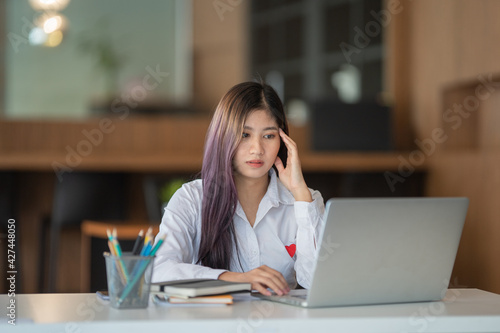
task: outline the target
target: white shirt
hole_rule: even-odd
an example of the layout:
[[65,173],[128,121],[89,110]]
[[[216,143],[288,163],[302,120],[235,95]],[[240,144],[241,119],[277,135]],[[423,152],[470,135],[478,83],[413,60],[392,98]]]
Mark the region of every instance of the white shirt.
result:
[[[239,251],[239,262],[234,244],[230,272],[247,272],[264,264],[282,273],[292,289],[299,283],[304,288],[310,287],[319,231],[323,222],[324,200],[318,191],[311,190],[313,202],[297,202],[276,175],[273,168],[269,173],[271,178],[267,191],[259,205],[254,226],[251,226],[239,202],[233,218]],[[165,233],[166,239],[158,251],[153,272],[153,282],[183,279],[204,278],[215,279],[226,270],[206,267],[196,264],[201,237],[202,179],[199,179],[185,184],[173,196],[165,210],[156,240]]]

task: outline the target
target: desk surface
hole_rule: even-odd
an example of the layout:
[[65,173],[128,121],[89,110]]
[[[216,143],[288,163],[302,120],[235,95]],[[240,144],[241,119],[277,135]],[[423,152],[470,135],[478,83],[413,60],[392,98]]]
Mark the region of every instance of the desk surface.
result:
[[[289,332],[452,332],[500,332],[500,295],[474,289],[449,289],[443,301],[417,303],[308,309],[258,300],[246,301],[236,301],[232,306],[212,307],[169,307],[157,306],[151,302],[147,309],[131,310],[115,310],[92,294],[33,294],[19,295],[15,296],[16,312],[16,326],[14,330],[7,322],[8,318],[3,313],[0,323],[0,331],[25,332],[128,332]],[[6,294],[0,296],[0,307],[6,312],[10,299]]]

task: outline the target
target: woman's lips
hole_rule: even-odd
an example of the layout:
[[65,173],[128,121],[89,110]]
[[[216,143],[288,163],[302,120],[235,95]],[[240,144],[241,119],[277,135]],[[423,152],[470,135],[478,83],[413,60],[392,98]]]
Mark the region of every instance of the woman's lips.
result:
[[253,160],[245,162],[250,166],[254,168],[258,168],[263,166],[264,164],[265,163],[261,160]]

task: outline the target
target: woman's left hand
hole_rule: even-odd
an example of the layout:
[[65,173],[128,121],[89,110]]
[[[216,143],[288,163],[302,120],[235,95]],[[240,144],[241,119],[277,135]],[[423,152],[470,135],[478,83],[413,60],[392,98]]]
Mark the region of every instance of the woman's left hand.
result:
[[276,158],[275,165],[279,173],[279,177],[281,181],[292,194],[296,201],[303,201],[312,202],[312,197],[303,177],[296,143],[287,135],[285,134],[283,130],[279,129],[279,133],[288,151],[287,156],[286,169],[279,157]]

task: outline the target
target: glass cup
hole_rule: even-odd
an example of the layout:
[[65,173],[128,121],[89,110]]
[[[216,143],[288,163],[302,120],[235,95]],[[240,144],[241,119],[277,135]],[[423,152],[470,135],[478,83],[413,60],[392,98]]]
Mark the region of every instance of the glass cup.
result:
[[153,269],[153,265],[154,257],[134,255],[126,253],[119,257],[114,256],[105,251],[104,256],[106,264],[107,282],[111,306],[118,309],[129,308],[144,308],[148,307],[150,287]]

